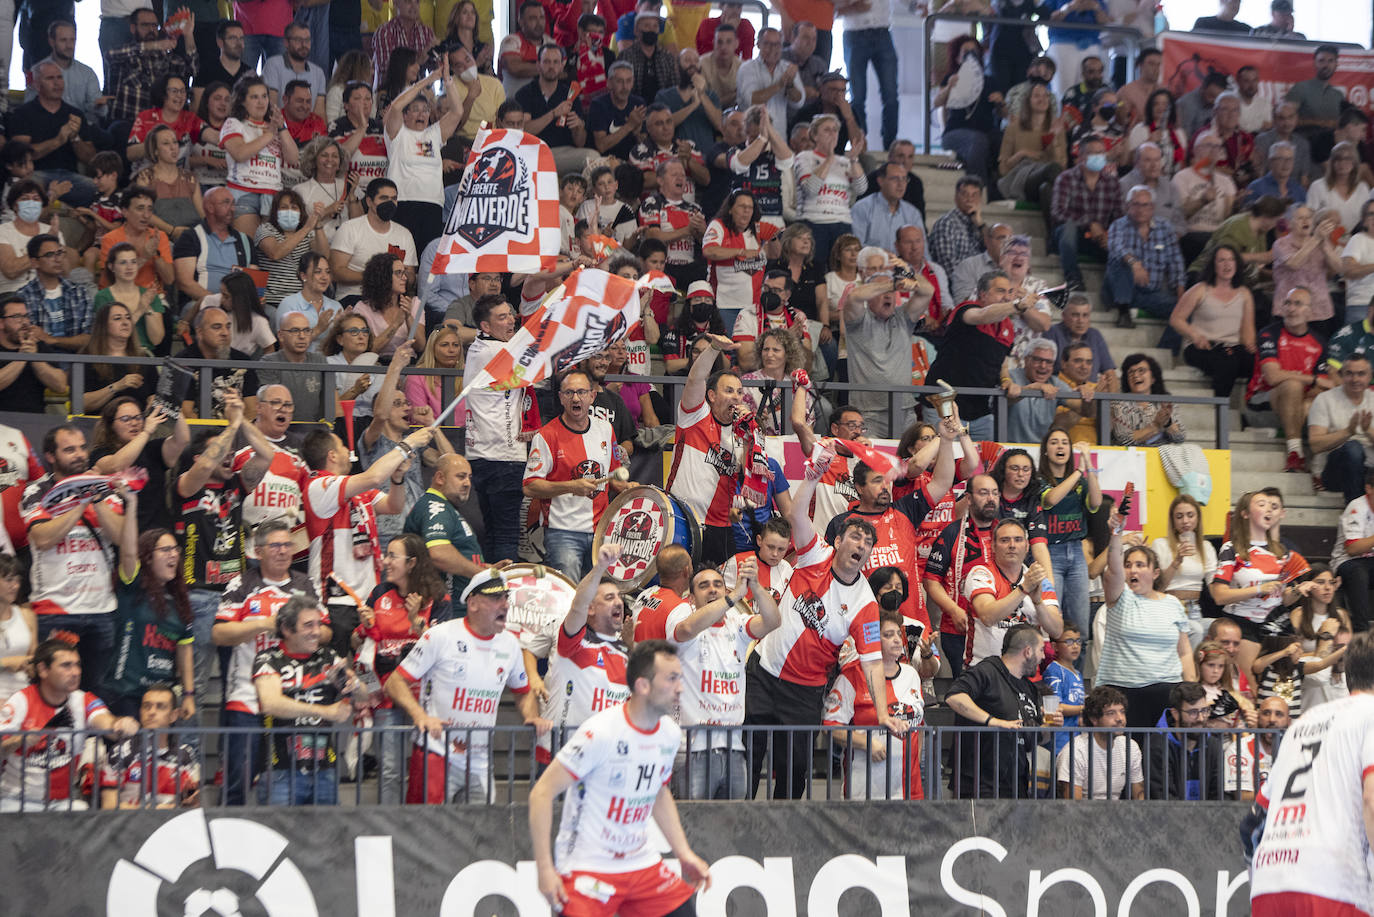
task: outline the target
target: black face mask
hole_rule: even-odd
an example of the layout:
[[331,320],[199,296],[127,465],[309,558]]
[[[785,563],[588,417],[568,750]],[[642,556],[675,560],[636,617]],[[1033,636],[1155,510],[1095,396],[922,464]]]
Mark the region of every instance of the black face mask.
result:
[[693,79],[693,74],[685,69],[680,71],[679,80],[679,88],[686,89],[691,88]]
[[699,323],[705,323],[709,321],[715,311],[714,303],[709,300],[695,300],[690,305],[690,314],[693,321]]
[[640,42],[646,46],[651,47],[657,45],[659,36],[657,32],[648,32],[646,33],[642,33],[639,37]]
[[1103,119],[1111,119],[1116,115],[1117,107],[1115,104],[1102,104],[1099,108],[1099,113]]
[[376,205],[375,210],[377,217],[385,222],[390,222],[395,216],[398,209],[398,203],[395,201],[385,201]]
[[760,304],[765,311],[770,312],[774,312],[782,308],[782,301],[781,297],[776,291],[769,289],[764,289],[760,296]]
[[895,610],[899,609],[903,602],[904,598],[901,592],[896,590],[891,590],[882,594],[879,598],[879,604],[881,609],[888,610]]

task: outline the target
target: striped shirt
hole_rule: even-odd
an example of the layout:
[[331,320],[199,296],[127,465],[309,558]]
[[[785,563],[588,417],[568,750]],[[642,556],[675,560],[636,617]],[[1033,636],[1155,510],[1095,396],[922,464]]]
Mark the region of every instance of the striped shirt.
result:
[[1178,652],[1178,636],[1187,625],[1187,616],[1182,604],[1174,597],[1165,595],[1158,599],[1146,598],[1124,588],[1116,603],[1105,606],[1106,630],[1096,682],[1123,688],[1137,688],[1152,684],[1182,681],[1182,667]]

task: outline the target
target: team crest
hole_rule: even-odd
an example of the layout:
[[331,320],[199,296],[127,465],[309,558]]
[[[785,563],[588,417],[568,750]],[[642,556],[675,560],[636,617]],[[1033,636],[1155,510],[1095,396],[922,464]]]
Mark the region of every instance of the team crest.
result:
[[450,220],[450,227],[463,239],[475,247],[485,246],[504,232],[527,238],[531,232],[529,221],[529,197],[534,191],[528,164],[505,148],[494,147],[484,151],[471,166],[459,192],[459,204]]

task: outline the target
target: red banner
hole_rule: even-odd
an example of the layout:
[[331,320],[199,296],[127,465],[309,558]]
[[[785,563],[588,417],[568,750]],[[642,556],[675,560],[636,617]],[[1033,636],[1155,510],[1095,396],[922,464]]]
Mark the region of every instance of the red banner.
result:
[[[1294,84],[1314,77],[1313,55],[1316,45],[1292,45],[1271,40],[1206,36],[1184,32],[1165,32],[1160,37],[1160,46],[1163,53],[1163,82],[1175,97],[1198,87],[1208,72],[1214,70],[1233,76],[1244,65],[1258,66],[1260,78],[1259,94],[1273,102],[1280,101]],[[1343,93],[1350,102],[1366,112],[1371,112],[1371,98],[1374,94],[1374,52],[1359,48],[1342,47],[1332,85]]]

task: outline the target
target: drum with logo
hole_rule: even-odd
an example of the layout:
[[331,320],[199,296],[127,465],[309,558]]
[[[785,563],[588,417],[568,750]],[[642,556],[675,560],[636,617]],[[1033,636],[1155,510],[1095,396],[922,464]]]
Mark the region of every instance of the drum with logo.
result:
[[669,544],[678,543],[689,552],[694,563],[700,559],[703,536],[700,518],[688,505],[657,487],[642,485],[625,491],[607,507],[596,529],[592,555],[597,554],[602,543],[608,540],[619,545],[622,553],[620,559],[608,569],[608,575],[617,580],[622,592],[636,591],[649,584],[656,576],[657,555]]
[[505,568],[502,573],[509,590],[506,629],[515,635],[523,648],[538,658],[548,658],[555,641],[557,628],[570,609],[577,585],[557,570],[540,564],[518,563]]

